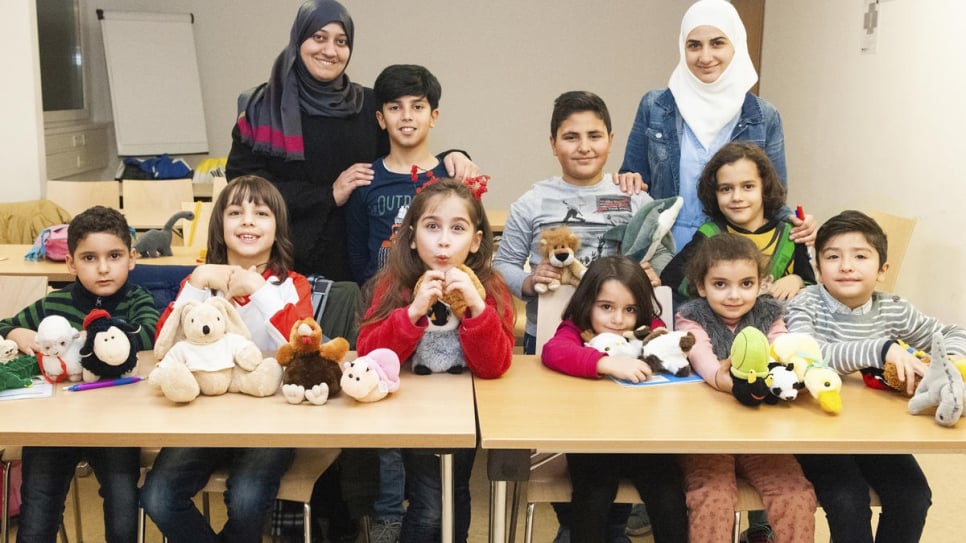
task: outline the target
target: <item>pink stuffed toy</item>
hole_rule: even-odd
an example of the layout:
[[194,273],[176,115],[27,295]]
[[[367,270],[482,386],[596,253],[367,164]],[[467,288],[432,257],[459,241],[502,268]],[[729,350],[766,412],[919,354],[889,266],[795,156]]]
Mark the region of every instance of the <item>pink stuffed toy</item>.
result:
[[348,395],[361,402],[373,402],[383,399],[390,393],[397,391],[399,387],[400,362],[395,352],[389,349],[381,348],[373,351],[367,355],[345,363],[341,382],[342,390]]

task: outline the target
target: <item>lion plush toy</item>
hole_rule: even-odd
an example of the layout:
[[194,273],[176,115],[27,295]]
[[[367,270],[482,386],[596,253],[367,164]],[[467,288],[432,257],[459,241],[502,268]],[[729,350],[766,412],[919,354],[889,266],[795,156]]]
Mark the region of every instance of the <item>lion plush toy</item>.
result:
[[580,245],[580,238],[573,234],[567,226],[542,230],[539,245],[540,253],[544,260],[560,269],[561,276],[560,280],[553,280],[550,284],[538,283],[534,285],[534,290],[540,294],[558,289],[562,283],[577,286],[586,271],[586,267],[576,258],[576,252]]
[[159,361],[147,379],[159,388],[167,398],[178,403],[190,402],[200,395],[219,395],[228,392],[239,392],[258,397],[270,396],[275,393],[281,380],[282,368],[274,358],[264,358],[255,343],[250,340],[249,332],[231,302],[221,297],[211,297],[203,302],[189,301],[177,306],[169,315],[158,334],[155,344],[155,354]]
[[298,404],[305,400],[314,405],[324,405],[330,396],[340,393],[342,372],[340,362],[349,350],[349,342],[340,336],[323,343],[323,333],[321,327],[313,318],[309,317],[298,321],[293,325],[288,342],[279,348],[276,355],[279,364],[285,368],[282,380],[282,393],[290,404]]

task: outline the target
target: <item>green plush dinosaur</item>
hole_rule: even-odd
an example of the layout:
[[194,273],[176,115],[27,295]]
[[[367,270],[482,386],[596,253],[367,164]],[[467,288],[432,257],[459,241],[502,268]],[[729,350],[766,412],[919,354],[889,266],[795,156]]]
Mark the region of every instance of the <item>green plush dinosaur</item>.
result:
[[0,391],[4,390],[29,387],[32,381],[32,377],[40,375],[39,365],[35,356],[22,354],[7,362],[0,364]]

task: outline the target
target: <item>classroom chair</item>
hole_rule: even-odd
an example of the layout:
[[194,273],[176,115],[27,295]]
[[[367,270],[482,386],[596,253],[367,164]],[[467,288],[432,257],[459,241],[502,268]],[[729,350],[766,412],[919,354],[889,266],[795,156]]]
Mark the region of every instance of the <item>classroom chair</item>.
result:
[[877,288],[885,292],[893,292],[897,281],[899,272],[910,242],[917,220],[913,218],[900,217],[879,211],[870,211],[866,213],[877,222],[887,236],[888,242],[888,259],[890,266]]
[[46,198],[59,205],[69,212],[72,217],[93,206],[100,205],[120,210],[120,183],[114,180],[100,181],[86,181],[48,180],[46,184]]
[[125,180],[121,181],[122,201],[122,210],[130,226],[140,230],[161,228],[174,213],[181,211],[181,203],[185,201],[195,201],[191,179],[139,180]]

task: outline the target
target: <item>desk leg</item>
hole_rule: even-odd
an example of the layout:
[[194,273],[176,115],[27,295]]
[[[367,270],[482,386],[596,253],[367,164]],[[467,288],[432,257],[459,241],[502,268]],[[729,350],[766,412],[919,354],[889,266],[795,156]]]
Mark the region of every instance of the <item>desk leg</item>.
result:
[[441,483],[442,499],[441,524],[441,543],[453,543],[455,534],[454,509],[453,454],[440,454]]
[[506,535],[506,503],[507,481],[497,481],[495,480],[490,482],[490,523],[489,527],[490,539],[490,543],[505,543]]

